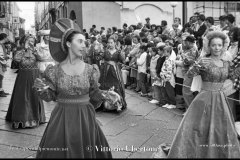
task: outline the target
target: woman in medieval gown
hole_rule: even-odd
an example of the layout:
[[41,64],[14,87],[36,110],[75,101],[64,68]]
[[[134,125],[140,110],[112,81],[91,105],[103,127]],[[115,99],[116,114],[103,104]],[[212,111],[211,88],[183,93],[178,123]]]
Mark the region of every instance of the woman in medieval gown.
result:
[[199,75],[201,75],[203,82],[201,91],[192,102],[186,114],[181,122],[173,141],[167,158],[240,158],[240,146],[237,133],[234,124],[234,119],[225,94],[223,86],[224,82],[228,77],[233,78],[237,75],[239,76],[240,68],[234,69],[235,70],[230,69],[230,63],[221,59],[221,55],[224,51],[222,49],[226,41],[227,37],[224,33],[213,31],[206,36],[209,40],[208,44],[211,53],[202,58],[191,67],[187,73],[189,77]]
[[[101,70],[101,74],[99,82],[100,84],[100,89],[103,90],[111,90],[111,88],[118,94],[120,95],[121,99],[122,110],[126,109],[127,105],[126,101],[125,100],[125,87],[123,81],[121,69],[119,64],[118,63],[118,62],[123,63],[125,62],[125,58],[124,53],[119,50],[118,51],[115,47],[115,39],[112,37],[111,36],[108,40],[109,48],[106,50],[105,51],[102,56],[103,56],[104,63],[102,65]],[[98,102],[97,107],[97,108],[100,107],[101,103],[102,102]],[[110,106],[109,109],[115,108],[114,106]]]
[[7,113],[6,120],[12,122],[12,127],[15,128],[29,128],[38,126],[46,121],[45,113],[44,108],[43,102],[38,95],[36,91],[32,87],[34,83],[34,80],[40,76],[40,72],[37,66],[37,60],[36,55],[34,47],[35,38],[30,36],[25,38],[25,49],[22,50],[22,57],[19,66],[19,71],[15,81],[15,83],[12,95]]
[[[56,66],[49,65],[43,74],[43,79],[36,79],[35,81],[34,88],[38,88],[40,97],[47,102],[51,101],[55,101],[56,105],[51,114],[51,117],[42,137],[36,157],[37,158],[112,158],[111,152],[106,138],[103,133],[96,119],[94,106],[90,102],[92,96],[97,97],[102,100],[104,99],[98,87],[98,81],[100,74],[100,72],[97,65],[91,65],[84,62],[82,57],[85,47],[85,38],[83,34],[81,34],[79,26],[70,19],[63,18],[56,21],[51,30],[49,48],[50,46],[50,52],[52,56],[59,64],[55,65]],[[59,38],[63,40],[63,42],[54,40]]]

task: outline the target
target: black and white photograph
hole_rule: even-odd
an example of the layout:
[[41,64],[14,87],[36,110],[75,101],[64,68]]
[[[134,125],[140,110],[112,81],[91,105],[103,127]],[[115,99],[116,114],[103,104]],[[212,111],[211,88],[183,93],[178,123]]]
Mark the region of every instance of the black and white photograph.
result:
[[0,1],[0,159],[15,158],[47,159],[58,158],[62,159],[77,158],[83,159],[94,158],[110,159],[121,158],[143,158],[147,159],[166,158],[240,158],[240,5],[240,1]]

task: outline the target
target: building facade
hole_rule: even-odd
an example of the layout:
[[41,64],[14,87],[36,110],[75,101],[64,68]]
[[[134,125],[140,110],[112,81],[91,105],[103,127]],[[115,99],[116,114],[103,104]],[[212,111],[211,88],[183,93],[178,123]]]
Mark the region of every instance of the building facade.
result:
[[240,15],[239,17],[240,11],[240,1],[201,1],[198,1],[194,2],[190,2],[186,5],[188,5],[188,12],[190,13],[188,16],[189,19],[190,17],[193,13],[198,12],[205,15],[206,17],[210,17],[209,16],[213,17],[216,23],[219,23],[219,16],[229,14],[233,14],[234,17],[235,15],[236,20],[235,24],[238,26],[240,26]]
[[135,24],[139,22],[145,23],[145,18],[150,17],[152,24],[160,25],[162,20],[166,20],[170,28],[174,17],[179,17],[182,24],[188,22],[190,17],[196,12],[203,13],[206,17],[210,16],[214,17],[216,24],[220,21],[218,19],[220,15],[225,15],[231,12],[236,18],[236,24],[240,26],[240,5],[239,1],[232,2],[222,1],[195,1],[189,2],[177,1],[176,8],[171,5],[172,2],[162,1],[153,1],[155,2],[147,1],[141,1],[137,2],[125,1],[99,2],[83,2],[81,1],[77,2],[65,1],[67,2],[43,1],[35,2],[35,24],[36,30],[45,29],[49,29],[56,19],[61,18],[69,18],[74,20],[83,29],[89,30],[94,23],[99,31],[101,27],[110,28],[114,26],[118,28],[122,28],[123,23],[127,23],[128,25]]
[[[118,2],[121,6],[121,27],[125,22],[129,25],[134,24],[136,24],[140,22],[144,24],[146,23],[145,18],[149,17],[150,19],[150,23],[160,25],[162,20],[166,20],[168,23],[168,25],[172,25],[173,21],[173,16],[181,18],[181,21],[183,21],[182,14],[182,10],[183,5],[181,4],[184,2],[178,2],[175,8],[171,7],[171,6],[170,2],[166,2],[156,1],[153,2],[149,1],[145,1],[136,2],[138,1],[133,2],[129,1],[130,2],[124,1],[118,1]],[[173,9],[175,12],[174,16],[173,14]]]
[[153,24],[160,25],[162,20],[166,20],[169,26],[171,26],[173,22],[173,17],[180,17],[182,25],[190,20],[188,19],[196,12],[203,14],[207,17],[210,16],[214,18],[216,23],[220,22],[219,21],[219,16],[228,14],[229,13],[233,14],[236,18],[236,24],[240,26],[240,1],[236,1],[232,2],[228,1],[198,1],[194,2],[194,1],[190,2],[176,1],[177,3],[174,9],[171,5],[172,2],[163,1],[156,2],[148,1],[142,2],[144,1],[136,2],[117,1],[117,3],[121,5],[121,27],[125,22],[129,25],[133,24],[137,24],[139,22],[146,23],[144,18],[148,17],[152,20],[149,21]]
[[120,27],[120,6],[118,3],[112,2],[81,2],[83,1],[75,2],[68,1],[64,2],[50,2],[52,1],[46,2],[47,1],[43,2],[35,2],[35,22],[36,30],[46,29],[50,29],[52,24],[59,18],[69,18],[73,20],[79,25],[81,29],[86,29],[88,32],[90,28],[91,28],[94,23],[99,31],[101,27],[109,28],[113,26]]
[[25,24],[24,26],[25,20],[19,16],[19,14],[21,11],[18,6],[16,2],[6,1],[1,1],[0,4],[0,32],[3,32],[7,34],[10,40],[10,41],[14,42],[16,38],[18,38],[25,34]]

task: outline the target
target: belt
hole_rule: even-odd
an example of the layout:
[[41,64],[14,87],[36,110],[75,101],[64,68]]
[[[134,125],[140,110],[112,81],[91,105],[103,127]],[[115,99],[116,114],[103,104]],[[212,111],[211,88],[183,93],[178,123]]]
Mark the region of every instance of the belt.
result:
[[41,60],[38,62],[53,62],[53,60],[51,59],[47,59],[45,60]]
[[89,102],[90,98],[89,99],[89,94],[85,94],[87,95],[76,96],[62,97],[63,98],[59,97],[56,101],[59,103],[84,103]]
[[203,82],[202,85],[202,90],[211,91],[223,91],[223,84],[225,83],[219,83],[207,82]]

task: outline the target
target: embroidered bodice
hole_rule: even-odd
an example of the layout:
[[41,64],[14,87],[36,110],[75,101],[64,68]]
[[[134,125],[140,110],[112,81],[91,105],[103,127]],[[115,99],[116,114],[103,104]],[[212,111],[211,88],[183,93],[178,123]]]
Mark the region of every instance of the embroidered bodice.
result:
[[43,76],[46,80],[46,82],[54,93],[56,97],[57,97],[79,96],[89,94],[90,90],[90,88],[94,89],[98,89],[98,79],[100,75],[98,67],[99,66],[86,64],[85,67],[84,71],[79,75],[70,75],[66,74],[59,64],[54,66],[50,65],[49,65],[45,71]]
[[37,66],[36,61],[37,61],[36,57],[31,50],[23,50],[21,51],[23,55],[21,59],[19,67],[21,68],[19,69],[24,69],[37,68]]
[[104,55],[103,57],[105,61],[111,61],[123,63],[124,62],[124,58],[121,54],[120,50],[118,50],[114,53],[112,54],[108,51],[110,50],[105,50]]
[[192,76],[201,75],[203,81],[206,82],[212,82],[221,83],[225,81],[225,80],[229,78],[230,65],[229,62],[225,61],[223,61],[223,67],[220,67],[216,66],[212,61],[209,66],[202,68],[198,67],[197,65],[193,65],[189,70],[187,74],[191,77]]

